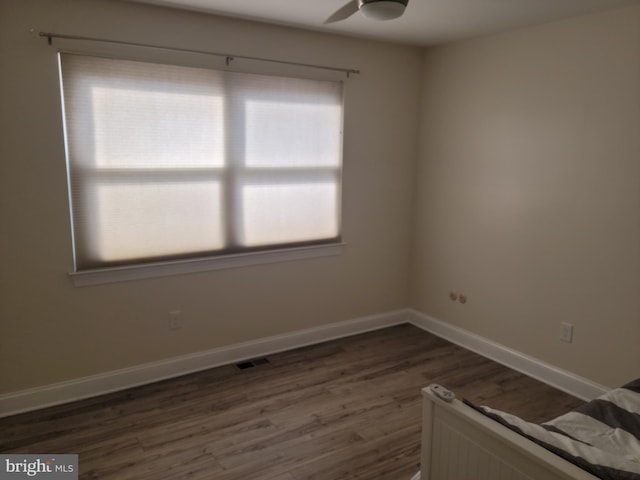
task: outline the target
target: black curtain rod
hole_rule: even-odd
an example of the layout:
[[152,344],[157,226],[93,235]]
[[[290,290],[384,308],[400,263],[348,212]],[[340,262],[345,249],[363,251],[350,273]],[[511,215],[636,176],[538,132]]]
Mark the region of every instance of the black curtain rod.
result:
[[286,61],[264,58],[207,51],[155,45],[99,38],[80,36],[61,34],[49,32],[39,32],[39,37],[46,37],[50,46],[54,38],[97,42],[140,47],[157,49],[180,52],[215,56],[226,57],[227,65],[235,59],[239,59],[259,61],[311,68],[340,72],[345,73],[348,78],[350,74],[359,74],[360,70],[352,69]]

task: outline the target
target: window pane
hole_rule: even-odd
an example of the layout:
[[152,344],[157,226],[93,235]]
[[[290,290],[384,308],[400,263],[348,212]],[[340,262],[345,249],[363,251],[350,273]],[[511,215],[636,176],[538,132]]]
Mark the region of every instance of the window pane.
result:
[[224,166],[223,107],[222,97],[214,95],[200,95],[176,92],[158,91],[142,91],[128,88],[92,87],[92,103],[95,146],[95,162],[98,167],[112,167],[127,168],[220,166]]
[[338,166],[340,161],[340,145],[341,139],[339,126],[341,122],[341,109],[339,104],[296,103],[288,101],[246,101],[246,165],[250,167],[287,167]]
[[221,187],[219,181],[192,183],[99,184],[90,197],[93,204],[88,207],[93,214],[88,220],[89,241],[88,247],[92,252],[91,257],[103,262],[127,261],[131,259],[169,256],[186,252],[210,251],[222,248],[224,244],[221,208]]
[[157,168],[222,167],[225,162],[224,102],[222,89],[223,78],[218,72],[210,70],[67,54],[62,54],[61,59],[68,144],[71,163],[93,168]]
[[338,234],[338,188],[335,182],[322,183],[255,185],[246,185],[242,187],[243,243],[247,246],[257,246],[271,244],[301,242],[310,240],[335,238]]

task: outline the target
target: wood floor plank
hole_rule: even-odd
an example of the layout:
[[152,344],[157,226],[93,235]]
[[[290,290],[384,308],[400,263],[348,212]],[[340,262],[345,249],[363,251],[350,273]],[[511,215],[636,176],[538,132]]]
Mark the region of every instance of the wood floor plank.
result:
[[410,473],[405,478],[410,478],[419,468],[419,444],[420,426],[414,425],[409,428],[397,431],[392,435],[377,439],[373,441],[354,445],[349,449],[340,450],[329,456],[323,456],[292,471],[295,480],[365,479],[396,479],[403,478],[400,474],[403,469]]
[[269,363],[245,370],[225,366],[142,387],[0,420],[0,451],[10,453],[79,453],[80,479],[115,480],[213,479],[218,480],[408,480],[418,468],[421,413],[421,388],[433,382],[440,383],[472,401],[509,411],[531,421],[544,421],[582,403],[575,398],[411,326],[403,325],[268,356]]

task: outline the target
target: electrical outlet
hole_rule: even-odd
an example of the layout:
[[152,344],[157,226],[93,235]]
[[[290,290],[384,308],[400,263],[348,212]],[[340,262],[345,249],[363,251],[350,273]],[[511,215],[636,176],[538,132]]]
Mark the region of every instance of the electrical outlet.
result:
[[572,324],[565,322],[561,322],[560,340],[567,343],[572,343],[573,334],[573,330],[574,326]]
[[168,326],[170,330],[174,330],[181,329],[182,327],[181,311],[179,310],[173,310],[168,313]]

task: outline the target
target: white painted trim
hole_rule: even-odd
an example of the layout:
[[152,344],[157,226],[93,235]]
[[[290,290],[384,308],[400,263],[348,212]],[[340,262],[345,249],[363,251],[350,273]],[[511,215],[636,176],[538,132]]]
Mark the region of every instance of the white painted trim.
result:
[[398,310],[390,312],[368,316],[237,344],[132,367],[6,394],[0,395],[0,417],[7,416],[55,405],[79,400],[146,384],[248,359],[264,356],[275,353],[383,328],[407,322],[407,310]]
[[519,352],[446,322],[439,320],[417,311],[410,309],[408,313],[409,322],[415,326],[483,356],[545,383],[558,389],[584,400],[591,400],[610,390],[606,387],[537,359]]
[[331,244],[288,248],[264,251],[221,255],[217,257],[196,258],[145,264],[87,270],[69,273],[75,287],[80,287],[166,276],[266,264],[305,259],[339,255],[343,252],[346,243],[333,243]]
[[584,400],[589,400],[608,392],[608,388],[470,332],[412,309],[404,309],[359,318],[246,342],[164,360],[58,383],[0,395],[0,418],[24,412],[92,397],[142,385],[248,359],[264,356],[275,353],[404,323],[408,323],[497,362]]

